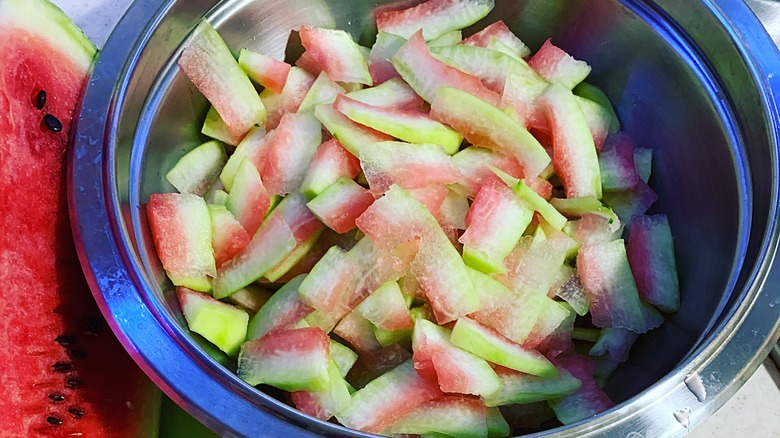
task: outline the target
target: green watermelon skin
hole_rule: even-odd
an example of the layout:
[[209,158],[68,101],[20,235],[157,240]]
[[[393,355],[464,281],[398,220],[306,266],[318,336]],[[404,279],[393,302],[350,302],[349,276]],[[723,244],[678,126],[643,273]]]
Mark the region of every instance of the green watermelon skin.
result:
[[[0,5],[0,175],[0,306],[0,356],[6,365],[0,369],[0,379],[6,386],[0,405],[2,412],[8,413],[0,423],[0,436],[9,438],[43,436],[126,437],[155,436],[160,395],[126,353],[111,332],[96,305],[80,268],[70,229],[65,185],[66,159],[72,123],[95,48],[60,10],[44,0],[4,0]],[[49,129],[42,121],[45,114],[55,115],[63,126],[59,133]],[[45,105],[38,110],[34,99],[42,89],[48,94]]]

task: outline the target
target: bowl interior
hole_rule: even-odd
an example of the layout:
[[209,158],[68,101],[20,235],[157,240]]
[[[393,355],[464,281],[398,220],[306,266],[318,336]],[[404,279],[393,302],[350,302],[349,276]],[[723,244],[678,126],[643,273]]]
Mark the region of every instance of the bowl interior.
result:
[[[641,2],[604,0],[496,0],[496,9],[477,27],[502,18],[534,51],[548,38],[579,59],[587,61],[594,69],[587,81],[602,88],[615,106],[623,127],[640,147],[653,148],[653,175],[650,182],[660,198],[652,211],[669,214],[682,289],[682,308],[660,328],[642,336],[632,350],[631,359],[620,366],[605,389],[618,403],[634,396],[666,375],[692,351],[715,323],[731,297],[744,256],[746,235],[749,227],[749,193],[743,155],[735,139],[735,128],[708,67],[666,21]],[[175,64],[181,45],[202,15],[207,14],[233,50],[250,49],[293,61],[301,47],[284,52],[291,31],[303,24],[344,28],[364,45],[371,46],[375,32],[370,14],[376,2],[341,0],[308,0],[224,1],[214,6],[214,1],[197,0],[188,2],[172,2],[161,20],[155,23],[134,71],[130,72],[125,105],[115,121],[119,140],[114,155],[114,175],[127,243],[154,298],[161,301],[172,317],[186,330],[180,311],[168,292],[171,288],[155,255],[142,207],[152,193],[174,191],[163,176],[183,154],[207,139],[199,133],[208,104]]]

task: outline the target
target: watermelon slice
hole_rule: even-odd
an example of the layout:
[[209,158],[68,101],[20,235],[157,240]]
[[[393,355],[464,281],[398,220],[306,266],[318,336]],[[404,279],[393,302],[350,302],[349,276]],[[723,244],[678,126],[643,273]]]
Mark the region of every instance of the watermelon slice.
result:
[[157,253],[168,276],[175,285],[206,292],[212,288],[210,278],[215,275],[216,269],[213,251],[211,244],[212,237],[210,217],[208,207],[203,199],[195,195],[169,194],[152,194],[146,209],[151,232],[154,239]]
[[201,130],[201,133],[207,136],[232,146],[237,146],[243,138],[243,135],[236,136],[231,133],[230,130],[215,108],[211,106],[208,111]]
[[337,83],[330,79],[325,72],[321,72],[317,77],[298,108],[298,113],[313,112],[316,105],[326,103],[332,103],[339,94],[347,93],[345,89]]
[[601,89],[587,82],[582,82],[573,89],[573,91],[576,95],[596,103],[602,107],[606,111],[608,120],[608,133],[611,134],[617,133],[620,129],[621,125],[613,106],[608,97]]
[[306,199],[301,193],[294,193],[285,197],[270,215],[281,215],[291,230],[296,241],[296,246],[282,261],[263,276],[270,281],[275,281],[286,273],[303,258],[312,247],[325,228],[306,206]]
[[449,192],[446,186],[439,184],[434,184],[423,187],[408,190],[409,195],[423,205],[433,216],[438,218],[442,206]]
[[407,361],[372,381],[352,395],[352,400],[349,406],[336,414],[336,418],[346,427],[369,433],[379,433],[422,404],[440,396],[441,392],[436,384],[425,380],[419,377],[411,361]]
[[604,148],[599,155],[599,165],[601,170],[602,186],[605,191],[612,191],[631,190],[638,184],[640,180],[634,160],[634,148],[631,140],[626,133],[618,133],[609,137]]
[[315,81],[318,73],[313,75],[303,69],[296,67],[292,67],[289,72],[287,79],[281,94],[269,88],[263,90],[260,94],[263,103],[267,109],[268,114],[265,126],[269,132],[277,127],[282,118],[285,114],[297,112]]
[[623,239],[611,242],[585,246],[580,249],[577,259],[577,267],[579,276],[584,287],[589,301],[593,324],[599,327],[624,328],[639,333],[647,332],[647,326],[634,279],[628,261]]
[[432,40],[452,31],[459,30],[475,23],[486,16],[494,7],[494,0],[429,0],[421,4],[402,10],[377,12],[375,16],[378,30],[408,38],[420,30],[426,40]]
[[438,91],[432,105],[432,117],[452,127],[463,134],[470,143],[493,149],[518,160],[524,169],[524,176],[529,177],[536,177],[547,167],[551,160],[548,154],[535,138],[521,125],[499,109],[489,103],[458,89],[445,87]]
[[334,103],[334,108],[348,117],[355,122],[409,143],[434,143],[442,146],[447,153],[451,155],[457,152],[464,138],[460,134],[432,119],[425,114],[417,111],[403,111],[375,106],[363,103],[345,96],[338,96]]
[[263,166],[260,170],[263,181],[269,193],[273,195],[284,195],[288,193],[297,192],[301,186],[316,150],[322,141],[321,123],[311,114],[285,114],[280,121],[273,138],[267,148]]
[[558,83],[570,90],[585,79],[590,74],[591,68],[586,62],[577,60],[555,45],[548,39],[529,61],[529,65],[550,83]]
[[312,213],[329,228],[341,234],[356,228],[355,220],[374,202],[373,196],[365,189],[350,179],[340,178],[307,204]]
[[358,352],[362,355],[375,351],[380,350],[382,346],[375,336],[372,327],[371,322],[364,317],[357,311],[353,311],[340,320],[334,329],[334,333],[347,342]]
[[243,310],[226,303],[217,300],[205,294],[182,287],[177,287],[176,293],[181,309],[190,330],[199,334],[230,356],[237,355],[241,344],[245,341],[247,332],[248,314]]
[[281,215],[272,215],[254,236],[247,246],[233,258],[222,265],[218,270],[213,282],[213,292],[215,298],[224,298],[258,279],[271,269],[293,250],[297,243],[294,235],[289,226]]
[[487,26],[483,29],[464,40],[463,44],[479,47],[487,48],[491,44],[491,40],[495,39],[510,49],[513,54],[519,58],[524,58],[530,55],[531,51],[507,26],[503,20],[499,20]]
[[459,89],[493,105],[498,105],[500,100],[498,94],[486,88],[479,79],[448,65],[432,56],[422,36],[422,31],[418,31],[401,47],[391,60],[392,64],[404,80],[428,103],[432,103],[440,88],[447,86]]
[[453,30],[442,35],[434,39],[427,42],[429,48],[441,47],[450,46],[462,42],[462,32],[459,30]]
[[263,87],[270,89],[277,93],[282,93],[288,77],[291,67],[289,64],[243,48],[239,54],[238,62],[240,66],[252,80]]
[[526,349],[484,326],[468,318],[459,318],[451,333],[451,342],[461,348],[493,363],[515,370],[542,377],[554,377],[558,375],[557,369],[543,356],[535,350]]
[[318,62],[311,53],[305,52],[295,61],[295,66],[305,71],[314,77],[320,76],[323,72],[322,66]]
[[335,139],[331,139],[318,147],[313,157],[305,178],[301,185],[301,191],[307,198],[312,199],[341,178],[353,179],[361,172],[359,160],[355,156],[351,154]]
[[312,308],[302,303],[298,298],[298,290],[306,275],[300,275],[287,282],[284,286],[272,295],[269,299],[252,318],[249,323],[246,339],[249,341],[261,338],[267,334],[275,330],[290,328],[312,312]]
[[396,434],[417,434],[425,436],[432,434],[436,436],[449,436],[467,438],[483,438],[488,436],[486,413],[486,407],[479,399],[458,395],[444,395],[436,399],[420,405],[393,424],[385,433]]
[[208,207],[211,220],[212,236],[212,247],[214,252],[215,264],[218,268],[227,261],[231,259],[250,243],[251,237],[225,206],[217,205],[209,205]]
[[474,200],[465,219],[467,227],[465,233],[458,239],[464,244],[463,255],[464,260],[469,266],[486,273],[506,273],[503,264],[504,258],[510,254],[517,244],[533,218],[533,211],[525,203],[518,199],[508,187],[496,178],[483,186]]
[[228,196],[226,206],[250,236],[255,234],[260,227],[271,205],[272,200],[262,180],[257,168],[246,156],[240,163],[233,181],[231,190]]
[[424,319],[415,322],[412,343],[415,367],[422,377],[432,378],[438,383],[441,390],[446,393],[470,394],[480,396],[488,396],[497,392],[501,387],[501,383],[496,374],[485,360],[454,345],[449,340],[450,334],[448,330]]
[[395,331],[409,329],[413,327],[413,322],[407,304],[399,286],[396,281],[391,281],[383,284],[370,295],[361,303],[354,310],[378,328],[388,331]]
[[369,85],[373,85],[366,58],[357,43],[343,30],[333,30],[306,26],[302,26],[299,32],[301,42],[306,51],[322,68],[332,80],[339,82],[357,83]]
[[628,258],[636,283],[641,298],[667,313],[674,313],[680,308],[680,289],[676,266],[672,236],[668,218],[663,214],[653,216],[635,216],[632,221],[627,250]]
[[392,184],[397,184],[406,189],[421,188],[437,184],[441,185],[454,183],[458,180],[459,174],[452,164],[451,159],[440,145],[432,144],[413,144],[398,142],[380,142],[364,146],[360,153],[361,166],[372,192],[380,194],[386,192]]
[[[0,313],[5,328],[0,337],[0,356],[6,364],[0,374],[6,386],[0,405],[7,414],[0,423],[0,437],[58,436],[121,437],[151,436],[156,433],[160,394],[123,349],[102,317],[82,273],[72,239],[66,196],[66,158],[68,154],[73,122],[96,48],[58,8],[43,0],[3,0],[0,4],[0,96],[0,190],[5,198],[0,209],[3,219],[0,228],[0,277],[3,285]],[[41,122],[46,114],[56,117],[61,129],[57,133]]]
[[406,39],[396,35],[380,31],[377,35],[376,40],[370,51],[368,58],[369,70],[375,85],[379,85],[394,78],[399,78],[399,75],[391,63],[390,60],[400,48],[406,43]]
[[518,372],[502,367],[498,367],[497,374],[501,381],[500,391],[483,398],[487,406],[499,406],[513,404],[525,404],[562,397],[578,391],[582,386],[582,382],[572,375],[566,369],[560,368],[558,376],[551,378],[544,378]]
[[401,110],[421,110],[423,106],[423,100],[402,80],[398,78],[392,78],[377,86],[349,93],[346,96],[362,103],[378,107]]
[[562,180],[567,198],[593,196],[600,199],[602,194],[601,178],[598,159],[595,146],[590,129],[579,105],[571,92],[559,84],[552,84],[541,98],[548,117],[553,137],[553,151],[555,171]]
[[342,146],[356,157],[360,155],[360,151],[365,145],[392,140],[392,137],[367,127],[354,122],[346,116],[335,109],[332,104],[320,104],[315,109],[315,115],[326,129],[340,142]]
[[322,391],[328,389],[330,378],[328,370],[330,365],[329,340],[326,334],[319,328],[309,327],[305,328],[276,330],[261,338],[244,343],[241,347],[238,359],[237,372],[238,376],[251,385],[266,384],[289,391]]
[[583,383],[581,389],[575,393],[559,399],[548,402],[554,411],[559,421],[565,425],[574,423],[591,417],[609,409],[615,405],[597,384],[593,377],[593,366],[584,357],[578,356],[558,357],[557,362],[561,368],[565,370]]
[[265,123],[267,115],[266,108],[246,74],[240,67],[227,46],[215,29],[204,19],[197,27],[186,44],[178,63],[184,73],[216,109],[228,128],[232,136],[241,137],[255,125]]
[[326,389],[318,391],[297,391],[290,394],[293,403],[297,409],[306,414],[319,419],[326,421],[333,417],[335,413],[350,405],[351,397],[348,384],[340,373],[340,370],[335,361],[331,360],[328,369],[329,382]]
[[261,127],[255,127],[246,134],[233,153],[228,159],[220,174],[220,180],[224,186],[226,191],[231,191],[236,174],[241,163],[244,158],[248,159],[254,164],[256,169],[262,169],[269,144],[275,134],[266,135],[265,129]]
[[166,175],[166,179],[182,194],[192,194],[203,196],[216,180],[227,160],[224,146],[217,142],[213,141],[202,144],[184,155]]

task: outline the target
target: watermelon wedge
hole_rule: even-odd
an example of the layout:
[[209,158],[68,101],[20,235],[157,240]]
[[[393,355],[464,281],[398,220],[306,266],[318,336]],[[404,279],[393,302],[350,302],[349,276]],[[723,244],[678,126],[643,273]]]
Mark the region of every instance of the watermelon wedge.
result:
[[[0,423],[0,437],[60,436],[123,437],[150,436],[156,434],[160,395],[113,335],[96,304],[81,270],[72,238],[66,198],[66,159],[78,104],[96,51],[95,47],[57,7],[45,0],[5,0],[0,3],[0,96],[0,190],[6,199],[0,208],[3,219],[0,228],[0,277],[4,286],[0,296],[0,316],[6,325],[0,336],[0,356],[6,365],[0,372],[0,376],[6,387],[0,406],[8,414]],[[41,122],[47,114],[59,121],[56,132]],[[11,203],[9,196],[24,201]]]
[[263,182],[270,194],[275,195],[285,195],[299,190],[301,186],[316,150],[322,141],[321,123],[311,114],[286,114],[281,119],[268,146],[265,154],[263,166],[260,170]]
[[240,52],[238,61],[240,66],[247,74],[249,78],[263,87],[270,89],[277,93],[282,93],[288,77],[291,67],[289,64],[258,53],[244,49]]
[[409,309],[404,297],[398,284],[396,281],[390,281],[385,283],[375,290],[361,303],[356,307],[355,311],[368,320],[377,328],[387,331],[396,331],[410,329],[414,326]]
[[491,167],[501,170],[511,177],[514,184],[523,176],[523,170],[517,160],[494,150],[478,147],[471,146],[463,149],[453,156],[452,161],[453,165],[458,169],[461,174],[456,190],[460,190],[468,197],[473,199],[480,190],[484,184],[493,179],[495,175]]
[[226,204],[227,208],[250,235],[254,235],[260,227],[271,205],[271,198],[261,178],[259,171],[251,161],[245,157],[239,164]]
[[353,394],[350,405],[335,415],[340,423],[350,428],[369,433],[379,433],[425,402],[432,400],[440,396],[441,392],[436,384],[427,381],[419,377],[411,361],[407,361],[369,383],[363,388]]
[[233,135],[228,127],[215,108],[211,106],[208,111],[201,130],[201,133],[211,138],[222,142],[232,146],[237,146],[243,138],[243,135]]
[[470,143],[493,149],[516,159],[523,167],[525,177],[536,177],[547,167],[551,160],[549,156],[542,146],[525,128],[499,109],[490,103],[461,90],[449,87],[443,87],[438,91],[432,104],[431,114],[433,118],[442,122],[461,132]]
[[364,317],[357,311],[353,311],[340,320],[334,329],[334,333],[347,342],[360,354],[364,355],[381,349],[382,347],[373,332],[371,322]]
[[398,35],[404,38],[409,38],[421,29],[425,40],[433,40],[449,32],[459,30],[475,23],[486,16],[494,7],[494,0],[428,0],[428,1],[407,9],[392,11],[383,11],[375,14],[377,27],[380,31]]
[[210,277],[214,276],[216,272],[213,250],[211,246],[212,235],[210,217],[208,207],[203,199],[195,195],[169,194],[153,194],[146,208],[150,228],[158,255],[168,276],[174,285],[187,287],[199,291],[209,291],[211,287]]
[[262,169],[269,144],[275,134],[266,135],[265,129],[261,127],[255,127],[246,134],[232,154],[228,159],[220,174],[220,180],[224,186],[226,191],[231,191],[239,166],[244,158],[249,159],[258,171]]
[[463,138],[460,134],[432,119],[422,112],[414,111],[403,111],[370,105],[350,98],[346,96],[338,96],[334,103],[334,108],[348,117],[355,122],[409,143],[432,143],[441,145],[448,154],[454,154],[459,148]]
[[605,191],[612,191],[631,190],[639,183],[640,179],[634,159],[635,155],[632,140],[624,133],[618,133],[609,137],[603,149],[599,155],[599,165],[601,170],[602,186]]
[[500,100],[498,94],[486,88],[479,79],[448,65],[432,56],[422,36],[422,31],[418,31],[398,50],[391,60],[392,64],[404,80],[428,103],[432,103],[439,89],[446,86],[456,88],[479,98],[493,105],[498,105]]
[[357,83],[369,85],[373,85],[366,58],[358,45],[345,31],[303,26],[299,31],[301,42],[307,53],[318,63],[331,79],[338,82]]
[[186,44],[178,63],[184,73],[216,109],[228,128],[232,136],[241,137],[255,125],[265,123],[267,115],[265,107],[246,74],[241,68],[216,30],[204,19],[193,32],[192,36]]
[[350,404],[351,397],[347,382],[340,373],[340,370],[335,361],[331,360],[328,369],[329,382],[325,389],[317,391],[298,391],[290,393],[291,399],[296,408],[302,412],[313,417],[326,421],[333,417],[335,413],[340,411]]
[[488,436],[486,413],[486,407],[479,399],[458,395],[444,395],[436,399],[420,405],[393,424],[386,432],[392,434],[416,434],[427,436],[433,434],[437,436],[449,436],[467,438],[482,438]]

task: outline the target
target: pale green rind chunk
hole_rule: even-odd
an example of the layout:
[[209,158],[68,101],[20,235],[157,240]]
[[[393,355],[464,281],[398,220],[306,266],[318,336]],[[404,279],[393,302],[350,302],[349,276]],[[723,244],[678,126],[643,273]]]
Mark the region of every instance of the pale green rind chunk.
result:
[[489,361],[517,371],[544,377],[554,377],[558,375],[558,370],[543,356],[535,350],[528,350],[491,331],[483,326],[467,318],[460,318],[455,325],[450,338],[453,344]]
[[179,159],[175,166],[166,174],[166,178],[181,194],[195,194],[200,196],[204,195],[217,178],[227,160],[226,152],[223,145],[215,140],[203,144],[192,150]]
[[201,129],[201,133],[209,137],[232,146],[238,145],[241,141],[241,137],[236,137],[232,135],[229,129],[215,108],[212,106],[207,113],[205,120]]
[[582,382],[563,369],[558,369],[558,377],[546,378],[520,373],[515,374],[503,373],[499,375],[502,383],[500,391],[482,398],[486,405],[493,407],[511,404],[521,404],[532,403],[562,397],[578,391],[582,386]]
[[246,338],[247,341],[261,338],[275,328],[281,328],[276,326],[281,319],[295,323],[294,319],[299,316],[301,321],[306,314],[300,311],[306,307],[298,300],[298,288],[306,275],[301,275],[294,278],[288,282],[272,295],[267,301],[251,319],[249,323]]
[[316,106],[320,104],[329,104],[333,102],[339,94],[343,94],[347,92],[343,87],[329,78],[325,72],[321,72],[307,93],[298,109],[298,113],[313,112]]
[[331,339],[330,342],[330,351],[331,357],[337,366],[341,376],[345,377],[357,361],[358,355],[350,349],[342,344]]
[[190,291],[186,292],[178,291],[179,298],[183,314],[191,331],[201,335],[230,356],[235,356],[238,352],[241,344],[245,341],[249,317],[246,311],[216,300],[206,295]]

